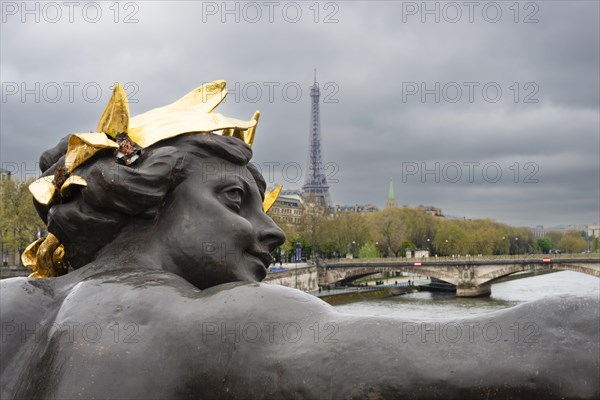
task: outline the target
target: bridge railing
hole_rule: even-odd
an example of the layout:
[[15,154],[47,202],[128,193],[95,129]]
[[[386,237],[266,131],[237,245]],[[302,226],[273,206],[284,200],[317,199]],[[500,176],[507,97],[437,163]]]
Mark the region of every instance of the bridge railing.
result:
[[416,258],[404,257],[370,258],[347,258],[325,259],[319,260],[319,264],[333,265],[337,263],[349,264],[350,263],[380,263],[409,262],[426,262],[463,261],[486,261],[505,260],[525,261],[529,260],[533,261],[537,261],[543,258],[560,259],[592,259],[600,257],[597,253],[583,254],[578,253],[572,254],[562,253],[564,254],[533,254],[511,255],[484,255],[480,256],[476,255],[463,256],[427,257]]

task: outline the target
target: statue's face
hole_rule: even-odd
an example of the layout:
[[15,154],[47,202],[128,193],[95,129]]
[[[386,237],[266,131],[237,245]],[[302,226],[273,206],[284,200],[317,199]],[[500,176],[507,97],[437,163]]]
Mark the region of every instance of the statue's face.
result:
[[284,242],[285,238],[284,234],[263,210],[261,195],[249,170],[244,166],[239,166],[217,157],[203,159],[199,159],[195,169],[191,170],[184,181],[168,196],[165,204],[161,210],[157,230],[163,237],[164,249],[163,264],[166,269],[179,275],[199,288],[207,288],[218,284],[235,281],[261,281],[266,275],[267,269],[271,261],[270,251]]

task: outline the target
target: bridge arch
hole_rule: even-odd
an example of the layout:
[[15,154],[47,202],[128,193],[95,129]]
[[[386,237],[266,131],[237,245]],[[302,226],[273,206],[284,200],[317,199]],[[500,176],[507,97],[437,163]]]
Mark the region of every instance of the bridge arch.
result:
[[575,264],[577,263],[569,264],[564,264],[553,264],[552,269],[557,270],[565,270],[582,273],[588,275],[594,276],[600,279],[600,269],[597,263],[594,269],[594,264]]
[[520,264],[514,264],[506,265],[501,268],[498,268],[490,272],[478,275],[477,280],[477,284],[492,284],[499,279],[516,273],[530,271],[530,270],[541,271],[571,271],[593,276],[600,278],[600,270],[588,264],[571,264],[563,263],[559,264],[547,263],[538,263]]
[[332,284],[340,282],[349,282],[365,276],[373,275],[377,273],[392,272],[403,272],[412,273],[416,275],[432,277],[454,285],[458,284],[458,280],[453,271],[449,271],[438,267],[393,266],[395,265],[373,266],[328,266],[319,268],[319,280],[321,284]]

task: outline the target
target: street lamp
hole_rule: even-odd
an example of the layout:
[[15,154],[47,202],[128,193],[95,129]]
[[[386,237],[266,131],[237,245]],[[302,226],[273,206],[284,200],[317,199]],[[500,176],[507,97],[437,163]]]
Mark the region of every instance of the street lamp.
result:
[[296,258],[295,271],[295,287],[297,290],[298,286],[298,274],[297,265],[301,258],[301,244],[302,243],[298,242],[296,244],[296,255],[295,260]]
[[316,225],[317,209],[315,204],[310,204],[308,205],[309,209],[309,212],[311,224],[311,256],[314,262],[315,258],[316,260],[316,251],[315,247],[316,241],[316,230],[317,226]]
[[302,243],[298,242],[296,244],[296,253],[295,255],[296,267],[298,262],[299,261],[301,260],[301,244]]

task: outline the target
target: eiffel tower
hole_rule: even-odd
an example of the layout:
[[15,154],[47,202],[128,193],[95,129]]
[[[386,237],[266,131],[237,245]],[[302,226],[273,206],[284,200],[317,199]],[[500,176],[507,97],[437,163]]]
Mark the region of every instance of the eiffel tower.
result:
[[311,103],[311,118],[309,155],[306,178],[304,185],[302,187],[302,196],[305,201],[318,205],[326,210],[331,210],[333,206],[326,177],[324,173],[323,167],[321,145],[320,118],[319,105],[320,92],[316,77],[316,68],[315,70],[314,83],[310,89]]

